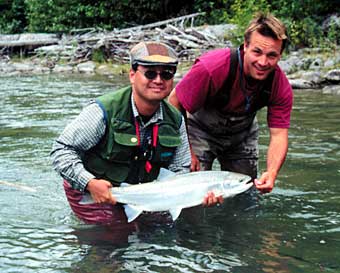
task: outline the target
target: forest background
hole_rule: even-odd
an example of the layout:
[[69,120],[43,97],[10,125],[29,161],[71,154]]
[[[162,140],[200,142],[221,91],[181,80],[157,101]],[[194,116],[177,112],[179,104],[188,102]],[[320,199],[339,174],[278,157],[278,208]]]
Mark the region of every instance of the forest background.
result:
[[295,49],[306,47],[336,47],[340,42],[340,31],[339,22],[329,22],[325,27],[325,20],[334,14],[339,19],[340,5],[340,0],[237,0],[218,0],[214,1],[200,0],[189,0],[185,1],[175,0],[116,0],[98,0],[94,1],[90,0],[0,0],[0,34],[37,33],[68,33],[74,29],[89,28],[93,27],[105,30],[110,30],[146,24],[167,19],[203,11],[205,15],[200,17],[198,24],[212,24],[231,23],[239,26],[238,38],[242,39],[243,31],[256,11],[271,12],[286,24],[290,40],[290,48]]

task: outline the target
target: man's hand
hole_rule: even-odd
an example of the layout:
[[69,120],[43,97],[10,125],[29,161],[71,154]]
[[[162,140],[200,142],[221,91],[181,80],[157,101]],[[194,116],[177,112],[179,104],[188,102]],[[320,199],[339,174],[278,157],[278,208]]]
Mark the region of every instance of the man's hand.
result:
[[274,185],[277,174],[273,172],[267,172],[269,171],[262,173],[261,177],[259,179],[255,179],[254,182],[255,185],[258,190],[262,192],[261,193],[265,194],[266,193],[270,193],[274,187]]
[[255,179],[254,183],[257,189],[263,193],[267,193],[271,192],[274,186],[275,181],[279,171],[285,159],[288,149],[288,129],[282,128],[270,128],[270,141],[267,154],[267,171],[263,173],[259,179]]
[[91,194],[93,200],[97,203],[109,203],[113,205],[117,204],[116,203],[116,199],[112,196],[110,189],[112,186],[110,182],[106,180],[100,179],[91,179],[88,183],[86,188]]
[[222,204],[224,200],[222,196],[215,196],[215,195],[212,191],[208,192],[206,196],[205,196],[202,204],[207,207],[212,206],[218,204],[216,203]]
[[190,170],[191,172],[200,171],[200,163],[197,157],[193,151],[191,149],[191,165]]

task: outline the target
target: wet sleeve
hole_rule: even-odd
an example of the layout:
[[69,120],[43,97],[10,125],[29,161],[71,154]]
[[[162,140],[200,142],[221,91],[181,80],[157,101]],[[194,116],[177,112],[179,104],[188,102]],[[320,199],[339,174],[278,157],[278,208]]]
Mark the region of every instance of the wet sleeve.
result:
[[81,159],[82,154],[96,145],[102,138],[105,132],[105,124],[103,110],[95,103],[93,102],[83,109],[83,111],[69,124],[68,124],[62,133],[53,144],[51,155],[52,164],[54,169],[65,179],[71,184],[73,189],[84,191],[89,180],[95,177],[94,175],[88,172],[85,168]]

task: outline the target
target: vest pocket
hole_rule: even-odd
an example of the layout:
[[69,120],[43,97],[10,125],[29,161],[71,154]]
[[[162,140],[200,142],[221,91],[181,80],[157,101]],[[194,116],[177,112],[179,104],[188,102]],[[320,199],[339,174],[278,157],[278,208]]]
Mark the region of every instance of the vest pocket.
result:
[[110,181],[113,186],[119,186],[120,182],[122,182],[126,181],[127,175],[130,167],[128,162],[116,162],[113,164],[109,162],[108,161],[98,157],[96,157],[96,158],[92,160],[89,158],[87,158],[86,163],[86,169],[90,172],[94,174],[98,179],[105,179],[109,181]]
[[181,140],[179,130],[175,128],[169,124],[163,123],[159,128],[159,132],[158,137],[160,145],[164,146],[165,147],[169,147],[173,148],[178,146],[181,144]]
[[114,135],[114,141],[112,145],[111,150],[108,155],[107,158],[110,162],[121,163],[127,163],[131,159],[133,151],[136,150],[133,148],[137,147],[138,141],[136,135],[132,134],[115,132]]

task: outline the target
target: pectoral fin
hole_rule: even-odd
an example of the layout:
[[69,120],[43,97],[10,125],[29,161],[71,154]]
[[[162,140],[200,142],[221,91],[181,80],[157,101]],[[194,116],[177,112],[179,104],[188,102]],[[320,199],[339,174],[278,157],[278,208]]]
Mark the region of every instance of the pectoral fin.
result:
[[167,179],[176,175],[176,173],[164,168],[160,168],[159,174],[157,178],[157,181],[163,181]]
[[140,207],[128,205],[124,205],[125,214],[126,214],[129,223],[130,222],[131,222],[137,218],[143,211]]
[[171,215],[174,222],[179,216],[181,212],[182,208],[177,208],[179,207],[171,209],[170,208],[169,212]]

